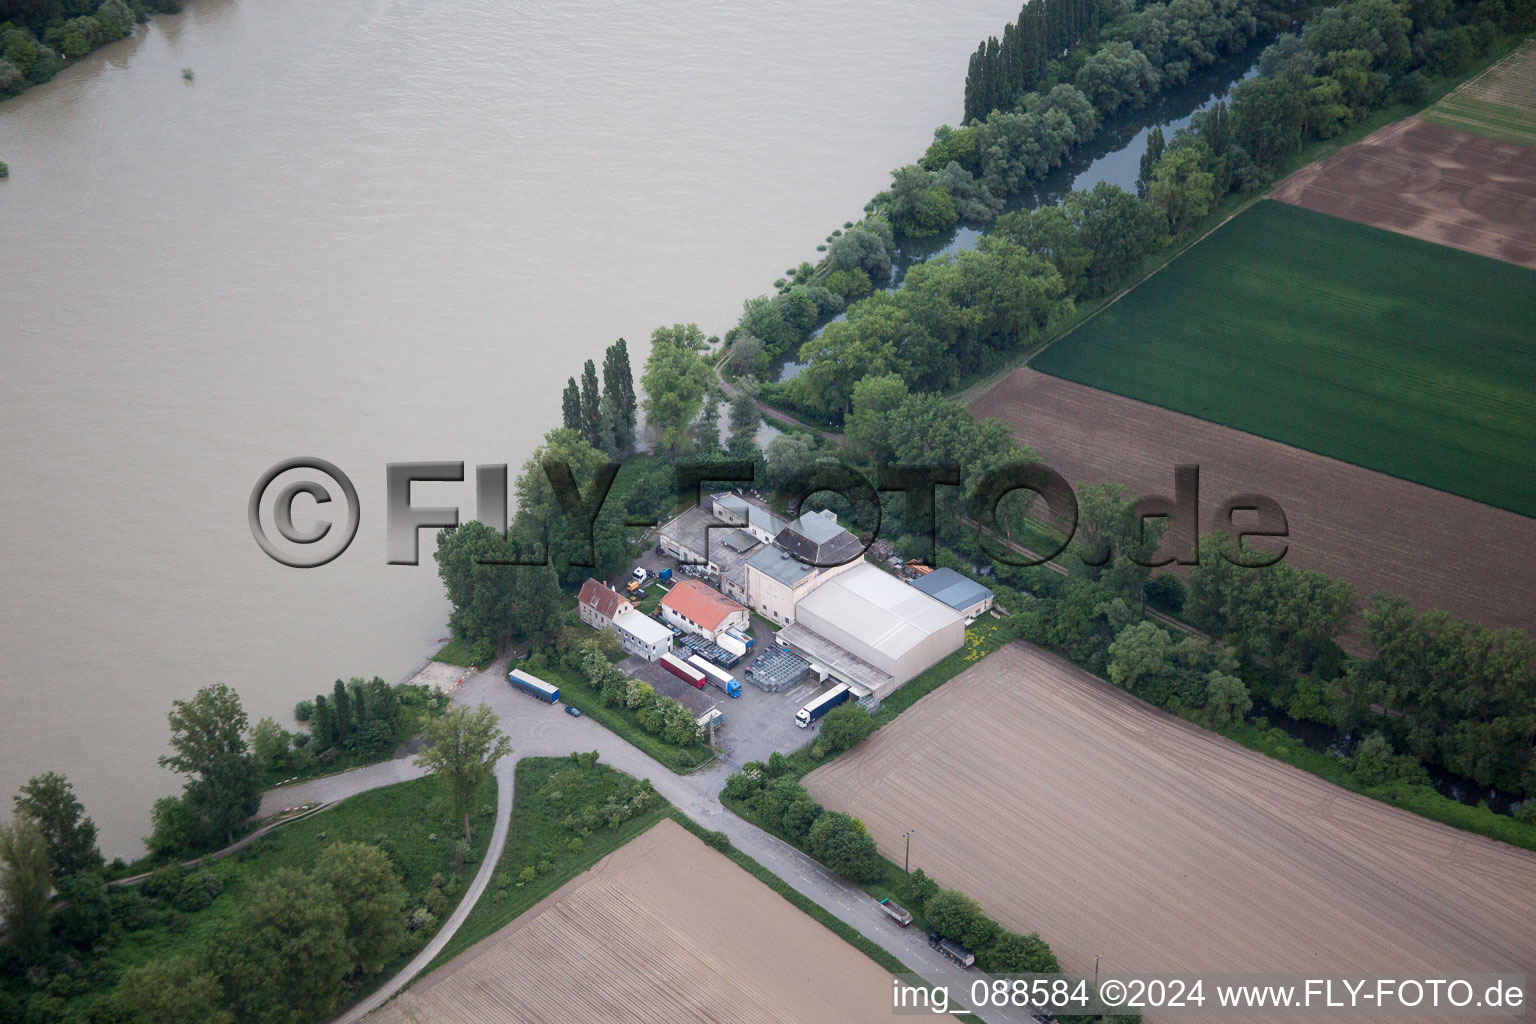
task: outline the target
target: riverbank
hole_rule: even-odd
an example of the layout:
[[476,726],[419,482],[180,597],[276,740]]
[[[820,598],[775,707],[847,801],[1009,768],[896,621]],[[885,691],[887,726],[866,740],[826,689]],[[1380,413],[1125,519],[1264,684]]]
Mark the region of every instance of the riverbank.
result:
[[[182,0],[106,0],[94,13],[65,18],[59,13],[46,20],[35,14],[33,19],[0,22],[0,101],[21,94],[33,86],[43,84],[81,58],[133,35],[137,25],[147,24],[154,14],[179,14],[183,8]],[[47,5],[34,5],[33,11],[45,11]],[[190,82],[192,76],[184,71],[182,76]]]

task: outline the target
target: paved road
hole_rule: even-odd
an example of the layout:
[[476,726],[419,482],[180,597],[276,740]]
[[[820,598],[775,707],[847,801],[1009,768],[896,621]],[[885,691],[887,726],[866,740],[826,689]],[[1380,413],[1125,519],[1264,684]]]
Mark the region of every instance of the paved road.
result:
[[[649,779],[658,793],[701,826],[728,834],[733,844],[805,896],[876,943],[914,970],[932,978],[954,975],[952,963],[928,947],[922,933],[894,926],[867,894],[800,851],[743,820],[720,804],[717,795],[734,766],[718,761],[694,775],[678,776],[590,718],[574,718],[505,684],[505,662],[500,662],[465,681],[454,695],[454,702],[474,706],[484,701],[498,714],[502,731],[510,737],[515,754],[498,765],[498,819],[489,850],[463,900],[426,949],[376,993],[340,1017],[333,1024],[352,1024],[404,988],[451,939],[485,888],[504,847],[512,803],[513,768],[517,759],[532,756],[563,756],[573,751],[598,751],[601,761],[634,777]],[[305,803],[327,802],[423,774],[404,758],[270,792],[263,799],[262,814]],[[989,1022],[1030,1021],[1028,1014],[989,1011],[981,1016]],[[985,977],[976,971],[966,975],[975,981]]]

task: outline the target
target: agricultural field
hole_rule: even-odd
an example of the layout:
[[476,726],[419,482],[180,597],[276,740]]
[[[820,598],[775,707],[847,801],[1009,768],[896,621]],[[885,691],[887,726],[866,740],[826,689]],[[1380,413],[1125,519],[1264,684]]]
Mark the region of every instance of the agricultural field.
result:
[[672,1022],[889,1021],[890,977],[879,966],[676,823],[665,819],[504,928],[416,984],[367,1018],[376,1024],[494,1024],[505,1021],[588,1023],[594,1021]]
[[1030,364],[1038,371],[1127,396],[1529,516],[1536,515],[1536,339],[1536,271],[1266,199],[1256,204],[1037,356]]
[[1273,199],[1526,267],[1536,268],[1536,149],[1447,127],[1442,120],[1414,117],[1389,125],[1320,162],[1292,173],[1269,193]]
[[1025,369],[1016,371],[970,404],[975,416],[1000,418],[1051,467],[1075,482],[1116,481],[1143,495],[1172,495],[1174,466],[1189,463],[1200,466],[1201,529],[1207,531],[1222,502],[1235,494],[1259,492],[1275,499],[1287,514],[1290,534],[1286,562],[1351,581],[1362,598],[1380,589],[1407,598],[1419,611],[1437,608],[1493,628],[1516,627],[1536,636],[1536,564],[1521,554],[1536,550],[1536,520],[1179,413]]
[[[927,696],[852,752],[804,777],[816,800],[865,821],[883,854],[901,862],[904,831],[913,828],[912,865],[973,897],[1008,929],[1037,932],[1053,946],[1067,972],[1092,972],[1096,953],[1115,974],[1190,972],[1294,972],[1437,977],[1448,971],[1525,972],[1536,960],[1536,854],[1442,826],[1345,790],[1166,714],[1039,649],[1014,642]],[[1147,1021],[1174,1019],[1149,1012]]]
[[1463,132],[1478,134],[1522,146],[1536,148],[1536,40],[1527,40],[1520,48],[1476,78],[1465,83],[1421,115],[1424,120]]

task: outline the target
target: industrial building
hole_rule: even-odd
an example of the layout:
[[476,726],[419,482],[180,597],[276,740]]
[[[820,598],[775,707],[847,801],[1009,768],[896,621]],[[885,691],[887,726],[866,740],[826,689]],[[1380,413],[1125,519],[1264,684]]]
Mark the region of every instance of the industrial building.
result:
[[674,585],[660,603],[659,610],[664,620],[687,632],[697,634],[714,641],[717,634],[729,628],[744,630],[750,629],[750,614],[744,606],[702,583],[694,580],[684,580]]
[[745,590],[748,604],[756,611],[781,626],[794,622],[797,603],[820,584],[862,563],[863,546],[855,536],[839,526],[833,513],[824,510],[804,514],[777,534],[773,544],[754,552],[745,562]]
[[772,543],[785,526],[786,522],[764,506],[740,494],[726,492],[712,496],[712,510],[715,517],[723,522],[742,527],[762,544]]
[[823,580],[797,602],[794,621],[777,634],[776,641],[809,662],[816,675],[846,683],[857,696],[880,699],[964,645],[965,618],[960,611],[906,584],[873,565],[860,561],[844,572]]
[[942,567],[908,581],[909,585],[959,611],[965,618],[967,624],[991,609],[994,601],[994,592],[988,588],[951,568]]

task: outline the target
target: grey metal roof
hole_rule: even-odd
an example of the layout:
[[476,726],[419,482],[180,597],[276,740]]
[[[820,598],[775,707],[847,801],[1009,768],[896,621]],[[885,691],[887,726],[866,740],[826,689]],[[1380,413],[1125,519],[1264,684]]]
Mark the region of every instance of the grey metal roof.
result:
[[816,568],[794,557],[777,546],[765,546],[748,559],[745,563],[784,585],[792,587],[807,576],[815,572]]
[[893,576],[866,562],[821,583],[797,604],[797,622],[802,611],[840,629],[893,659],[898,659],[924,639],[961,618],[956,610],[904,584]]
[[955,609],[963,611],[993,597],[993,591],[950,568],[942,567],[909,581],[910,585]]
[[828,567],[844,563],[862,555],[864,545],[853,534],[839,526],[830,514],[807,512],[777,534],[774,543],[789,552],[794,557],[813,566]]

